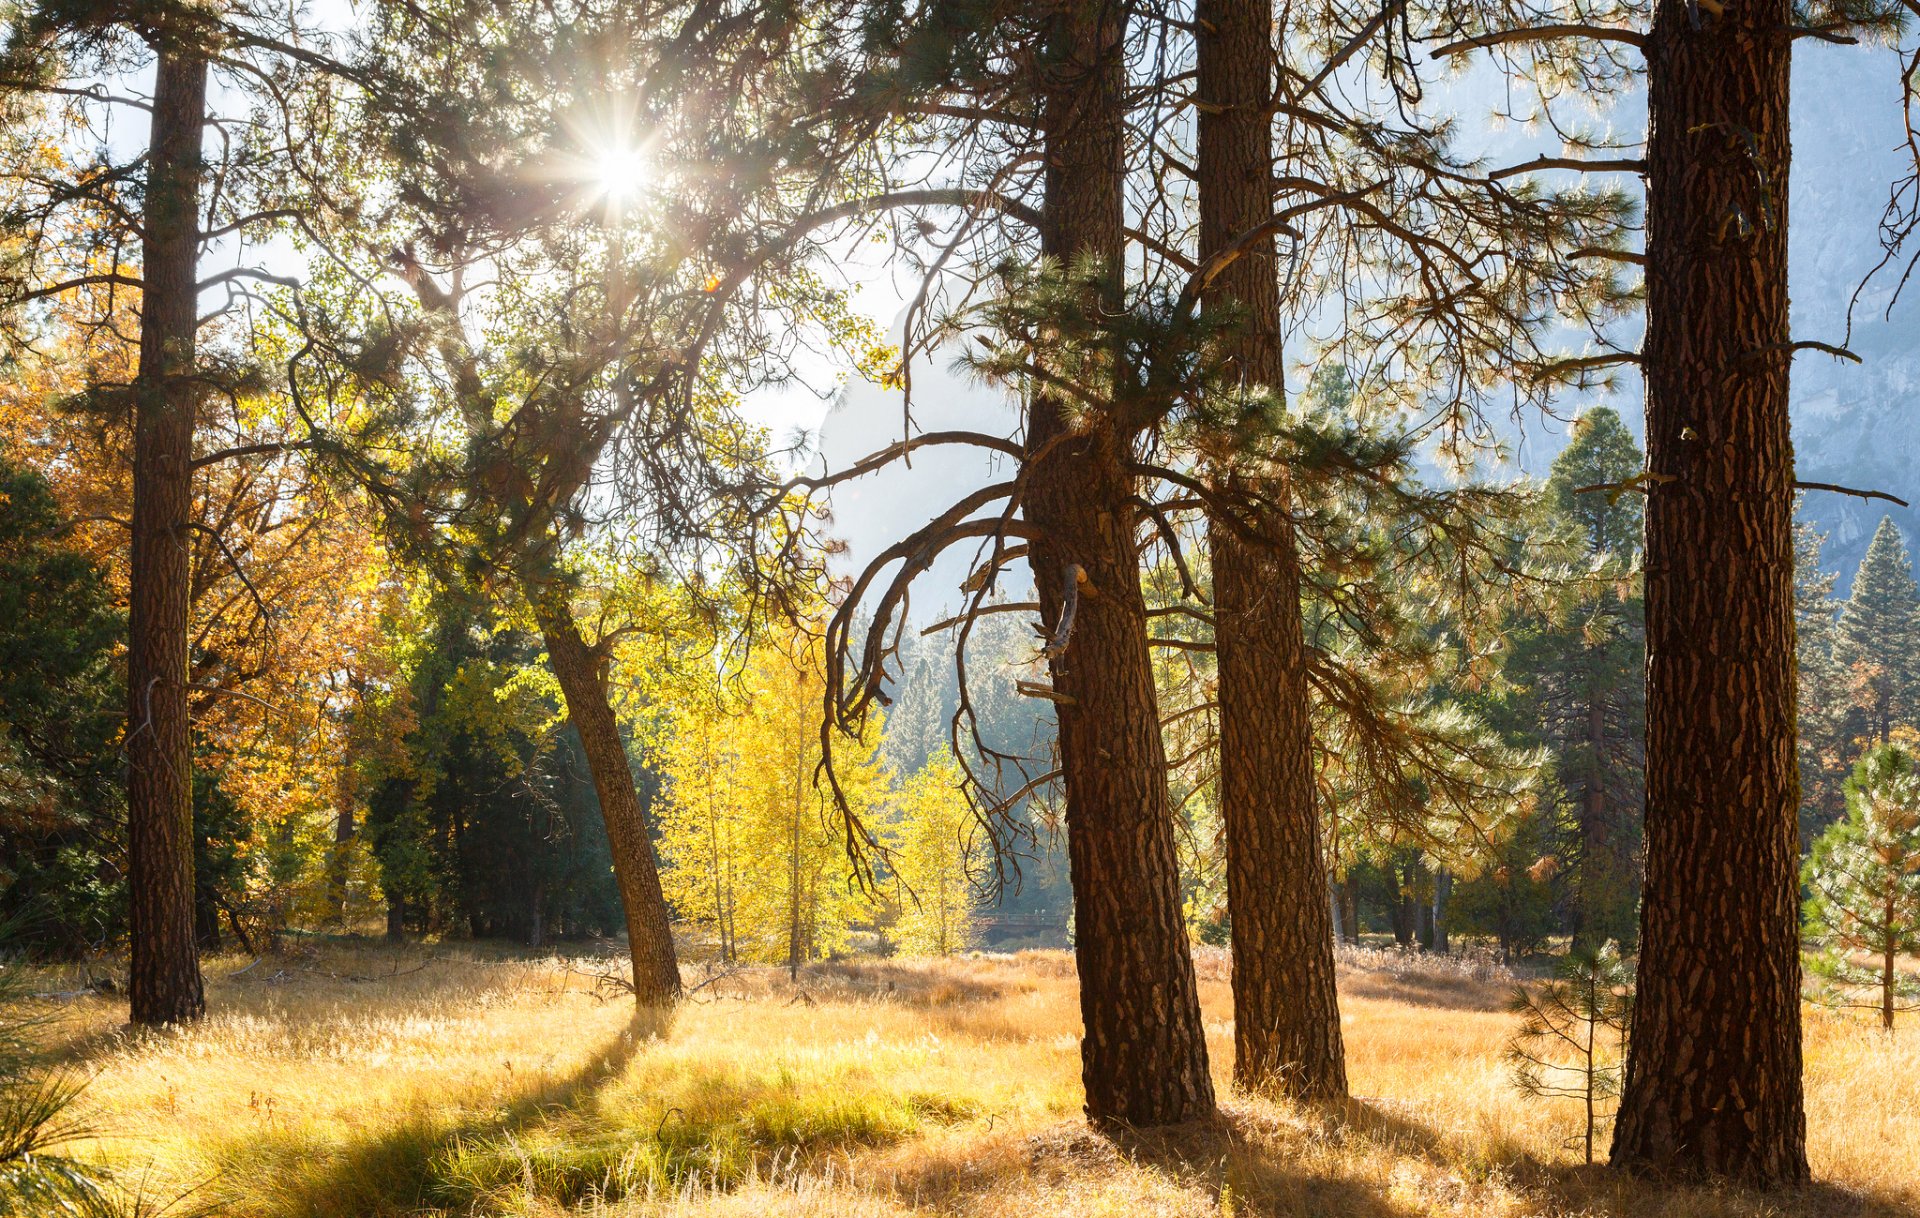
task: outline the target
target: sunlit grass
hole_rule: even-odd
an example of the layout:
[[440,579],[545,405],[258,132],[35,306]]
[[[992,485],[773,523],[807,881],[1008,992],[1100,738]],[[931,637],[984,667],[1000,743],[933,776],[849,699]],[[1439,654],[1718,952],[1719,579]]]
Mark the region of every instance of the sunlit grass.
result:
[[513,958],[478,950],[328,946],[309,958],[209,962],[211,1018],[188,1032],[132,1035],[114,998],[73,999],[60,1030],[67,1051],[94,1072],[84,1109],[104,1134],[90,1151],[145,1182],[146,1194],[261,1218],[422,1214],[603,1215],[1220,1215],[1824,1215],[1920,1212],[1920,1035],[1808,1013],[1809,1142],[1821,1187],[1786,1197],[1651,1188],[1576,1165],[1574,1109],[1516,1096],[1499,1057],[1512,1021],[1499,1007],[1507,982],[1484,968],[1360,956],[1341,970],[1354,1102],[1336,1111],[1304,1110],[1228,1094],[1229,1002],[1222,953],[1202,952],[1202,992],[1227,1118],[1219,1125],[1108,1142],[1082,1131],[1074,979],[1065,955],[816,966],[792,986],[781,970],[753,970],[709,983],[663,1027],[634,1024],[627,1002],[596,995],[595,962]]

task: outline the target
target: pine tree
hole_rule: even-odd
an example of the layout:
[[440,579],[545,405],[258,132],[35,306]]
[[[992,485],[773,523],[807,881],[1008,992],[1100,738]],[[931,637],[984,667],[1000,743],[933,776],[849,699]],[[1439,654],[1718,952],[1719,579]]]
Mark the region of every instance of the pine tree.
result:
[[1648,471],[1646,594],[1648,631],[1647,856],[1639,958],[1640,1005],[1611,1159],[1616,1165],[1642,1172],[1731,1179],[1762,1187],[1803,1182],[1808,1176],[1801,1055],[1792,594],[1792,456],[1789,409],[1791,333],[1788,293],[1789,88],[1796,10],[1789,0],[1730,6],[1706,20],[1692,0],[1657,0],[1646,39],[1649,127],[1647,147],[1646,334],[1639,356],[1645,379]]
[[973,874],[981,861],[976,821],[962,787],[962,774],[949,755],[937,754],[901,785],[895,796],[897,818],[891,827],[892,871],[901,888],[902,911],[894,929],[901,948],[908,952],[943,956],[967,949],[974,939],[978,898]]
[[69,545],[69,530],[44,477],[13,463],[10,454],[0,449],[0,836],[7,844],[0,861],[0,919],[31,919],[37,946],[71,953],[118,939],[125,926],[125,890],[118,881],[125,861],[112,849],[122,812],[115,747],[124,721],[124,692],[113,654],[125,627],[103,573]]
[[[1827,949],[1811,968],[1842,1001],[1855,994],[1877,991],[1882,1026],[1891,1031],[1900,1001],[1920,995],[1920,983],[1898,968],[1898,957],[1920,952],[1920,757],[1902,745],[1881,745],[1859,761],[1845,785],[1848,817],[1821,834],[1804,868],[1807,931]],[[1870,966],[1856,962],[1860,954],[1873,958]]]
[[1023,439],[1021,512],[1032,534],[1029,548],[1056,702],[1084,1028],[1082,1070],[1087,1116],[1097,1126],[1158,1126],[1205,1117],[1215,1108],[1203,1020],[1183,917],[1165,753],[1153,683],[1134,527],[1138,480],[1129,463],[1144,422],[1122,400],[1123,343],[1109,320],[1124,311],[1127,66],[1125,13],[1101,0],[1072,0],[1046,15],[1044,45],[1033,72],[1046,175],[1039,227],[1041,255],[1064,276],[1044,288],[1039,368]]
[[1584,1113],[1583,1133],[1577,1137],[1588,1165],[1593,1162],[1596,1136],[1610,1116],[1605,1107],[1619,1096],[1632,1010],[1632,974],[1611,940],[1595,947],[1576,947],[1557,963],[1555,980],[1537,989],[1517,987],[1508,1008],[1523,1019],[1506,1052],[1517,1089],[1535,1098],[1568,1098],[1582,1101]]
[[1920,691],[1920,586],[1916,585],[1910,556],[1898,527],[1888,515],[1881,520],[1855,576],[1848,598],[1841,610],[1833,641],[1833,662],[1840,671],[1851,707],[1850,726],[1856,735],[1884,744],[1895,725],[1913,722]]
[[1569,798],[1578,828],[1572,871],[1575,942],[1589,947],[1608,940],[1632,943],[1637,915],[1645,743],[1645,610],[1639,587],[1642,512],[1638,496],[1580,491],[1582,487],[1620,483],[1640,472],[1643,457],[1615,411],[1598,407],[1580,418],[1569,446],[1555,462],[1544,495],[1550,529],[1577,561],[1567,600],[1535,631],[1523,632],[1507,661],[1507,672],[1523,683],[1541,735],[1554,751],[1556,774]]
[[1844,784],[1847,776],[1846,691],[1842,672],[1835,660],[1837,603],[1832,594],[1838,574],[1823,570],[1821,552],[1825,536],[1795,512],[1795,619],[1797,654],[1797,692],[1799,752],[1802,795],[1801,828],[1803,841],[1810,841],[1825,827],[1845,816]]
[[[1347,1083],[1334,971],[1333,940],[1313,758],[1310,683],[1303,622],[1301,556],[1285,477],[1255,461],[1225,465],[1223,483],[1266,503],[1243,515],[1215,510],[1208,521],[1220,709],[1219,796],[1224,830],[1233,970],[1236,1081],[1242,1086],[1320,1100],[1344,1097]],[[1273,95],[1272,7],[1263,0],[1200,0],[1195,15],[1199,250],[1202,260],[1218,258],[1270,220],[1274,210],[1274,131],[1266,100]],[[1242,396],[1281,395],[1285,380],[1275,239],[1270,232],[1222,266],[1203,299],[1212,314],[1241,318],[1226,337],[1228,377]]]

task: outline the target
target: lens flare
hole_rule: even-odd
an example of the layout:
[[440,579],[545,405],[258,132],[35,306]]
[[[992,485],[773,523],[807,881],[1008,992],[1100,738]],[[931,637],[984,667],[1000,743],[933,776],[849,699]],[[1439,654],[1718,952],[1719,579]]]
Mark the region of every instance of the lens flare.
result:
[[630,200],[642,191],[649,176],[649,168],[645,154],[639,147],[617,145],[600,149],[594,154],[592,175],[594,183],[607,199],[617,202]]

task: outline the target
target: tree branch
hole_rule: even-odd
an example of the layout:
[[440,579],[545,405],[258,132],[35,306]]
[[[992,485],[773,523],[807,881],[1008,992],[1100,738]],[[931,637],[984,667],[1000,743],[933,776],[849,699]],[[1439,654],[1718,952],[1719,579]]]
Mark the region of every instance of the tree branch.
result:
[[1646,172],[1646,161],[1640,158],[1590,159],[1563,157],[1551,157],[1542,155],[1528,162],[1495,170],[1487,175],[1488,181],[1499,181],[1506,178],[1540,170],[1561,169],[1596,172],[1619,172],[1642,173]]
[[1443,45],[1430,53],[1432,58],[1438,59],[1465,51],[1516,42],[1582,39],[1619,42],[1644,50],[1648,40],[1644,33],[1627,29],[1577,24],[1550,24],[1539,26],[1480,34]]
[[1884,491],[1860,489],[1837,484],[1797,480],[1792,484],[1795,489],[1825,491],[1872,500],[1876,499],[1891,502],[1902,507],[1911,507],[1910,503],[1904,499]]

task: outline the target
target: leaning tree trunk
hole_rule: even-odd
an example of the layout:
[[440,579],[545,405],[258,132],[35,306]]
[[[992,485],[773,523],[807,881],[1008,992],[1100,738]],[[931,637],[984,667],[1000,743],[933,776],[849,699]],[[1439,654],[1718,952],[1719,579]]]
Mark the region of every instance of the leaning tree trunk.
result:
[[[1050,649],[1058,716],[1084,1037],[1082,1047],[1087,1117],[1097,1126],[1157,1126],[1207,1115],[1215,1108],[1200,1007],[1183,918],[1166,770],[1136,558],[1130,432],[1111,401],[1081,412],[1048,393],[1037,393],[1029,410],[1023,515],[1033,534],[1031,553],[1046,629],[1065,649]],[[1104,0],[1071,0],[1056,11],[1042,80],[1047,169],[1042,245],[1045,255],[1071,268],[1096,260],[1105,277],[1088,309],[1117,307],[1122,257],[1122,15]],[[1070,632],[1061,630],[1070,594],[1075,602]]]
[[1717,16],[1685,0],[1659,0],[1649,47],[1649,103],[1646,373],[1648,462],[1652,485],[1646,520],[1648,675],[1646,855],[1637,1013],[1613,1151],[1614,1163],[1641,1172],[1775,1185],[1807,1179],[1801,1052],[1797,877],[1792,501],[1788,392],[1791,347],[1787,290],[1788,108],[1793,9],[1788,0],[1730,4]]
[[526,587],[543,635],[553,672],[562,690],[570,720],[579,734],[601,808],[626,918],[636,1002],[645,1006],[672,1002],[682,992],[677,960],[658,870],[625,748],[607,692],[599,658],[583,640],[563,595],[552,588]]
[[195,428],[198,222],[208,65],[202,55],[175,36],[161,35],[153,101],[142,249],[141,342],[136,383],[130,594],[128,766],[130,1006],[133,1023],[164,1024],[195,1019],[204,1013],[204,993],[195,940],[191,733],[188,700],[189,531],[193,528],[192,465]]
[[[1235,1028],[1235,1078],[1239,1086],[1317,1100],[1345,1096],[1347,1087],[1334,972],[1333,930],[1316,804],[1298,544],[1284,509],[1284,476],[1257,468],[1260,453],[1220,453],[1222,467],[1257,466],[1246,476],[1229,474],[1227,489],[1252,496],[1245,521],[1216,513],[1209,523],[1220,706],[1220,794],[1226,844]],[[1200,252],[1204,261],[1272,218],[1271,9],[1263,0],[1201,0],[1196,10]],[[1284,367],[1275,243],[1270,236],[1254,242],[1218,273],[1203,298],[1208,311],[1238,311],[1242,324],[1229,343],[1230,362],[1243,390],[1283,393]]]

